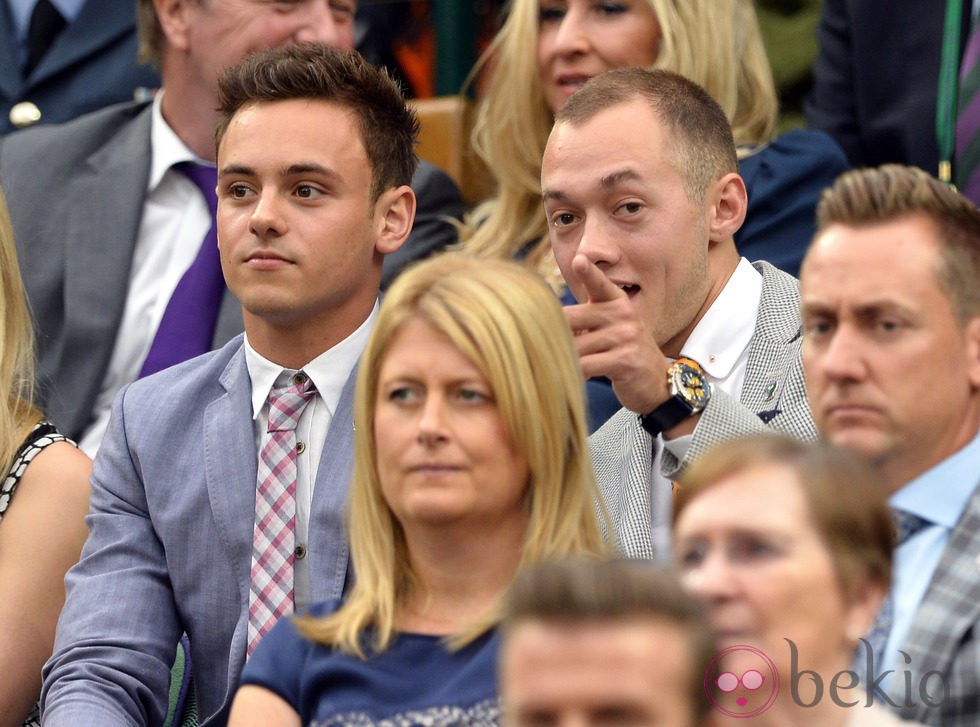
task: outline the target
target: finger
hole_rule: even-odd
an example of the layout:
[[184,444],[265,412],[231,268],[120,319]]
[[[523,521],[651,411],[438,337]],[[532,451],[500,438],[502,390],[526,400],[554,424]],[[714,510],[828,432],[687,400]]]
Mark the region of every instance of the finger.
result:
[[626,296],[625,292],[614,283],[590,260],[584,254],[580,253],[573,258],[572,265],[573,270],[586,290],[589,302],[602,302],[615,300]]

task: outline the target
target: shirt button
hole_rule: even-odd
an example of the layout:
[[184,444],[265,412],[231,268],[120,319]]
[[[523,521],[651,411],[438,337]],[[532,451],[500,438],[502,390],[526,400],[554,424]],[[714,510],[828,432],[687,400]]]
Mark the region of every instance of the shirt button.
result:
[[295,559],[301,560],[305,558],[307,554],[307,548],[304,544],[300,544],[295,547],[294,553]]
[[292,376],[291,381],[294,385],[302,385],[306,383],[308,379],[307,375],[301,371]]
[[296,446],[296,450],[297,454],[301,454],[306,450],[306,446],[305,442],[301,441],[299,441]]

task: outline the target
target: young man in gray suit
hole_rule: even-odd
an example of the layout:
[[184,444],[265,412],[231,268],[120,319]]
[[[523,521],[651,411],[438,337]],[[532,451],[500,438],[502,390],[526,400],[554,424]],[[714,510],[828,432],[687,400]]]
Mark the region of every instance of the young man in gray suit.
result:
[[[36,324],[39,404],[62,431],[78,440],[83,449],[93,456],[101,440],[115,393],[125,384],[145,374],[151,350],[165,366],[222,345],[243,329],[238,304],[230,293],[201,305],[190,305],[191,315],[173,321],[178,330],[200,324],[200,310],[211,311],[215,318],[203,340],[187,355],[188,336],[160,337],[179,283],[190,269],[212,220],[205,198],[181,170],[183,162],[213,163],[218,74],[256,50],[315,40],[340,49],[353,49],[355,0],[293,0],[284,3],[253,0],[137,0],[142,51],[162,68],[163,90],[154,101],[115,106],[65,124],[32,129],[4,138],[0,147],[0,179],[12,218],[23,275]],[[385,280],[404,264],[456,240],[455,230],[444,217],[462,214],[462,201],[452,179],[431,165],[421,165],[412,182],[421,206],[414,232],[404,248],[386,262]]]
[[[890,165],[848,172],[826,193],[818,208],[818,231],[802,266],[801,292],[804,328],[804,369],[814,417],[822,438],[866,456],[879,469],[900,526],[891,594],[868,638],[879,680],[873,685],[884,702],[906,718],[934,725],[977,725],[980,719],[980,393],[980,213],[970,201],[918,168]],[[859,649],[859,669],[866,670],[867,650]]]
[[159,725],[166,714],[172,661],[180,634],[188,634],[198,709],[205,725],[223,725],[246,654],[281,614],[342,594],[348,563],[342,513],[352,460],[352,399],[357,362],[375,316],[384,255],[399,249],[411,230],[416,201],[409,184],[415,168],[416,121],[393,81],[355,55],[308,43],[267,52],[232,70],[223,83],[222,120],[218,135],[218,236],[222,268],[230,289],[242,301],[245,332],[220,349],[125,386],[114,404],[109,430],[93,473],[89,536],[79,564],[71,571],[53,656],[45,667],[42,706],[44,725]]
[[709,445],[721,439],[771,428],[809,439],[816,436],[805,397],[800,357],[800,330],[797,281],[764,262],[751,263],[739,257],[732,237],[744,219],[747,200],[730,128],[722,109],[701,88],[675,73],[633,68],[610,71],[589,81],[559,110],[542,162],[542,187],[552,246],[559,266],[578,303],[566,308],[586,377],[607,376],[623,408],[591,437],[592,453],[602,495],[615,529],[616,544],[625,554],[642,557],[665,556],[668,549],[672,480]]

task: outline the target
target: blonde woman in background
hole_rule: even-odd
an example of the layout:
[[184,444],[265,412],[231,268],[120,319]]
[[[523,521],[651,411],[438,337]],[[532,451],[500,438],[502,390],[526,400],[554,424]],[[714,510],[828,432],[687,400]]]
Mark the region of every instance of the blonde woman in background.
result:
[[65,597],[63,579],[68,568],[76,562],[87,533],[83,521],[88,509],[88,482],[92,462],[53,427],[31,403],[34,375],[32,326],[21,280],[6,202],[0,194],[0,387],[6,394],[0,401],[0,590],[0,622],[5,626],[0,646],[0,727],[37,724],[37,712],[32,711],[41,688],[41,668],[52,650],[56,623]]
[[540,192],[540,162],[555,111],[590,77],[612,68],[651,65],[678,72],[705,88],[724,109],[732,125],[750,201],[745,223],[735,238],[741,254],[751,260],[764,259],[794,275],[814,229],[814,210],[821,190],[847,169],[847,161],[836,143],[821,132],[795,130],[774,138],[779,107],[752,0],[512,0],[505,22],[481,61],[490,71],[486,94],[480,104],[473,139],[474,147],[497,177],[497,195],[474,210],[461,236],[464,250],[485,257],[516,257],[540,273],[560,292],[564,288],[549,247]]
[[485,261],[445,254],[404,272],[387,292],[361,361],[355,401],[355,461],[349,500],[350,552],[355,578],[347,600],[314,606],[313,618],[282,619],[260,643],[245,668],[229,721],[230,726],[378,724],[498,724],[495,668],[499,601],[519,568],[557,556],[605,553],[595,512],[596,488],[587,449],[582,379],[570,331],[554,294],[537,276],[511,261]]

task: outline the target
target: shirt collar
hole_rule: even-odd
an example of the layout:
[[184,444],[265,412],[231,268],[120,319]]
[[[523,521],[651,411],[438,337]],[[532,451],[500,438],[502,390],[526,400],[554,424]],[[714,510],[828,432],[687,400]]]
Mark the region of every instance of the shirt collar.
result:
[[889,505],[919,516],[926,520],[943,526],[951,530],[959,520],[978,483],[977,464],[980,460],[980,432],[973,440],[953,454],[904,486],[889,497]]
[[747,259],[741,258],[732,275],[683,345],[682,355],[696,360],[712,379],[724,380],[731,372],[743,351],[748,347],[754,333],[760,305],[762,290],[762,276]]
[[[320,397],[326,405],[332,416],[335,411],[343,390],[366,344],[369,333],[378,314],[379,306],[377,302],[366,320],[350,335],[302,367],[314,384]],[[266,359],[252,348],[246,335],[244,344],[246,363],[252,386],[253,420],[259,416],[273,386],[282,386],[295,372]]]
[[206,166],[215,166],[212,162],[204,160],[194,154],[184,143],[166,121],[162,115],[161,104],[165,89],[161,90],[155,94],[152,104],[151,131],[151,166],[147,189],[148,193],[153,191],[161,182],[165,174],[176,164],[184,162],[192,162]]

